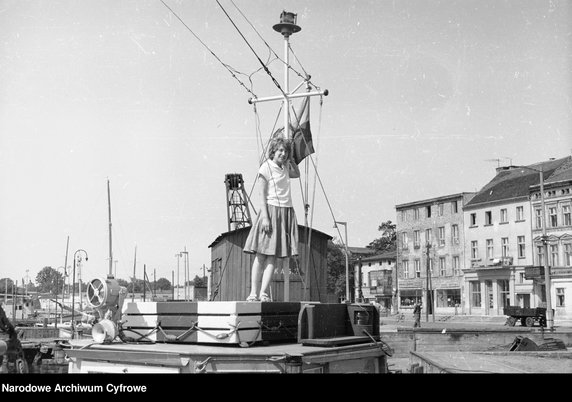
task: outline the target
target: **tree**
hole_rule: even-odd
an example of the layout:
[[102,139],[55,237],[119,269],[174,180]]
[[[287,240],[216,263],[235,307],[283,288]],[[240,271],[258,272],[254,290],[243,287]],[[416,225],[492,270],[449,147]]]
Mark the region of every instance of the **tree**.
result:
[[0,293],[5,293],[12,294],[13,292],[14,282],[9,278],[4,278],[0,279]]
[[197,274],[191,283],[193,285],[196,287],[207,287],[208,283],[207,282],[207,278],[205,277],[199,277]]
[[53,267],[45,266],[37,275],[35,281],[38,285],[37,290],[41,293],[51,293],[54,295],[57,293],[60,287],[63,283],[63,275],[55,269],[51,268]]
[[172,288],[171,283],[168,279],[164,278],[159,278],[156,282],[156,289],[159,290],[169,290]]
[[[342,245],[338,245],[330,241],[329,240],[327,247],[328,247],[327,258],[327,268],[328,272],[327,283],[327,291],[334,294],[339,298],[345,298],[346,294],[346,277],[345,254],[345,249]],[[349,271],[350,281],[350,294],[354,294],[352,289],[354,270],[350,267]]]
[[393,224],[391,220],[387,220],[389,221],[384,222],[378,227],[378,231],[381,231],[382,233],[381,237],[372,241],[366,248],[374,249],[378,253],[382,253],[391,251],[395,251],[397,247],[397,239],[396,224]]

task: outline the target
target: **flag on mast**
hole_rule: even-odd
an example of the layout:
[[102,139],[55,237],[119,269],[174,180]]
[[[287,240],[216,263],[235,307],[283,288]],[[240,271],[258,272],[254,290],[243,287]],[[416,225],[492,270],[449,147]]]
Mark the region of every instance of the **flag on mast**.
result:
[[310,125],[310,101],[309,97],[306,97],[303,102],[296,121],[297,127],[292,127],[293,135],[293,158],[297,165],[298,164],[309,155],[315,152],[313,146]]

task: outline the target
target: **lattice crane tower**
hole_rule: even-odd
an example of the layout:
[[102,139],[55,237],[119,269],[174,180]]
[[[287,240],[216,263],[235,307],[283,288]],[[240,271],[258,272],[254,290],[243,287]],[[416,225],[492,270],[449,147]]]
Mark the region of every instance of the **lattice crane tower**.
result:
[[234,230],[248,226],[252,224],[250,212],[248,206],[248,200],[244,188],[244,182],[241,174],[239,173],[225,174],[225,181],[227,197],[227,205],[228,227],[229,231]]

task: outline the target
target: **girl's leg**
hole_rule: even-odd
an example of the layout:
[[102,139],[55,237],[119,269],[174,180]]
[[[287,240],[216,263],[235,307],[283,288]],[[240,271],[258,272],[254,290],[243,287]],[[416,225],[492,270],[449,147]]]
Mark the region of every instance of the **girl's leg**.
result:
[[264,265],[266,258],[264,254],[257,253],[254,260],[252,267],[251,278],[251,291],[249,297],[254,296],[252,297],[257,297],[258,291],[258,287],[260,282],[260,278],[262,273],[262,266]]
[[260,290],[261,299],[263,294],[268,295],[268,288],[271,282],[274,271],[276,259],[274,256],[266,256],[265,265],[262,281],[261,292]]

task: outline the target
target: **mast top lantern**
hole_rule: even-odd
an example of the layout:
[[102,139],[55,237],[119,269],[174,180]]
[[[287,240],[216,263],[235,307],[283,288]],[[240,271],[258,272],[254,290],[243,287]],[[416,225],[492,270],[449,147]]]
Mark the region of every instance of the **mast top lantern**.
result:
[[273,28],[275,31],[280,33],[286,37],[289,37],[292,33],[296,33],[300,31],[301,27],[296,24],[297,14],[291,12],[283,11],[280,17],[280,23],[273,26]]

